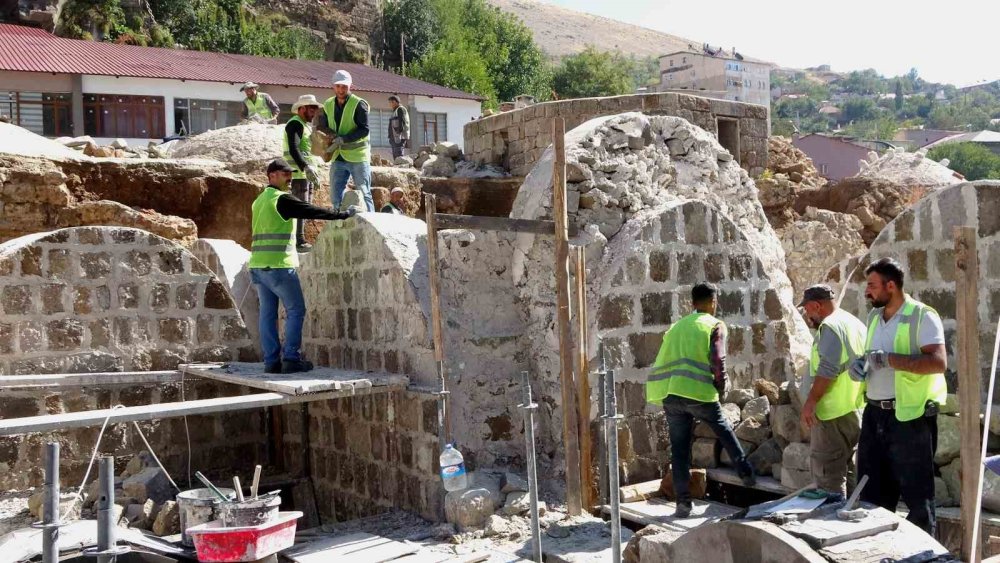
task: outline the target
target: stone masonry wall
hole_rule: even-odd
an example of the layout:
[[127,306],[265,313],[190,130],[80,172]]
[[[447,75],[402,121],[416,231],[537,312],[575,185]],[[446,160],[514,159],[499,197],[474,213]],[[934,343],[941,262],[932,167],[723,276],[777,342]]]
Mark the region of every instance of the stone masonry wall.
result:
[[750,104],[705,98],[677,93],[656,93],[599,98],[586,98],[547,102],[482,118],[465,125],[464,142],[467,158],[476,162],[500,165],[515,175],[527,176],[551,142],[551,117],[564,117],[567,132],[592,118],[634,111],[652,115],[670,115],[683,118],[718,137],[717,118],[726,118],[738,121],[740,153],[734,157],[753,177],[762,173],[767,164],[767,139],[769,130],[767,108]]
[[49,373],[163,370],[175,369],[178,363],[192,361],[254,360],[256,356],[232,297],[213,273],[181,246],[136,228],[79,227],[23,237],[0,245],[0,372],[11,375]]

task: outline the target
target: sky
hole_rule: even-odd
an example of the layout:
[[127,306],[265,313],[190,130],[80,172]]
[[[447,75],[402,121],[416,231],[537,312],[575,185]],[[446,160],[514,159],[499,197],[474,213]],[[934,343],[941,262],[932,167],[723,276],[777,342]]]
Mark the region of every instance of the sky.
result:
[[835,72],[873,68],[885,76],[901,75],[915,67],[925,80],[963,86],[1000,79],[1000,0],[949,0],[945,2],[909,2],[898,0],[838,0],[820,3],[813,0],[716,0],[704,1],[650,0],[540,0],[545,2],[634,24],[727,48],[736,47],[739,52],[787,67],[801,68],[829,64]]

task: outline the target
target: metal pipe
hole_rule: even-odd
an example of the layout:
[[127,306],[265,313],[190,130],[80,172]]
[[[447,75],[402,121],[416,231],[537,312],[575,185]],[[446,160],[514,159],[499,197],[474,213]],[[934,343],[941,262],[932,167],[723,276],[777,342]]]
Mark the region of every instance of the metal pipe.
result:
[[439,388],[437,394],[437,406],[439,445],[439,452],[443,452],[446,444],[451,443],[450,438],[450,426],[448,418],[447,400],[450,393],[447,389],[445,375],[445,367],[443,361],[437,361],[437,368]]
[[525,429],[527,464],[527,473],[529,493],[532,540],[532,550],[534,561],[541,563],[542,559],[540,524],[539,520],[537,471],[536,464],[534,430],[534,412],[538,406],[532,399],[529,373],[522,370],[522,383],[524,399],[524,403],[518,406],[523,410]]
[[605,393],[608,413],[605,417],[605,427],[607,435],[609,496],[611,511],[610,515],[612,534],[612,563],[621,563],[622,558],[620,504],[618,457],[618,422],[622,417],[617,414],[617,403],[615,391],[615,375],[614,370],[608,370],[605,384]]
[[111,563],[116,556],[112,552],[116,545],[116,526],[114,520],[114,456],[105,456],[100,459],[99,476],[99,486],[100,494],[97,501],[97,507],[98,543],[97,550],[99,554],[97,559],[98,563]]
[[42,546],[43,550],[43,563],[57,563],[59,558],[58,544],[60,519],[59,509],[60,491],[59,461],[60,457],[60,444],[56,442],[49,442],[46,448],[46,462],[44,487],[43,534]]
[[[603,340],[598,340],[598,355],[600,359],[600,368],[598,372],[598,400],[599,418],[603,421],[607,415],[606,392],[606,375],[607,377]],[[607,504],[608,474],[606,464],[599,462],[598,467],[599,473],[598,477],[599,481],[598,493],[599,497],[599,503],[603,505]],[[601,425],[599,432],[598,449],[598,459],[605,459],[607,454],[607,436],[606,425]]]

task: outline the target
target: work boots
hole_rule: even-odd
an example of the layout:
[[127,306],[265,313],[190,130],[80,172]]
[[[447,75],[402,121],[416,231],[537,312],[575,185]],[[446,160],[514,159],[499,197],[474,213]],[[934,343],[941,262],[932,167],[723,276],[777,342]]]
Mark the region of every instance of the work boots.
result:
[[689,499],[688,501],[677,501],[675,510],[674,517],[680,519],[688,518],[690,516],[692,509],[692,503]]
[[307,372],[312,370],[314,366],[310,361],[299,359],[301,360],[283,360],[281,366],[281,373],[286,374],[292,373]]

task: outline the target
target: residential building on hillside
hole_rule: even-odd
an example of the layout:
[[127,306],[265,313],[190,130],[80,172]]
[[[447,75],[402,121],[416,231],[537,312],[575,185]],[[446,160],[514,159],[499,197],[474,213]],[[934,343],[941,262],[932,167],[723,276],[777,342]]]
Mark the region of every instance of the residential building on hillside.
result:
[[771,97],[770,74],[773,64],[743,56],[733,50],[713,49],[706,45],[699,49],[692,48],[667,54],[660,57],[660,91],[683,90],[723,91],[725,99],[758,104],[770,108]]
[[909,151],[916,150],[951,136],[957,135],[963,133],[960,131],[954,131],[930,129],[901,129],[896,132],[893,140],[903,145]]
[[391,114],[388,97],[396,93],[409,110],[414,145],[448,140],[462,146],[464,124],[481,115],[481,97],[361,65],[326,61],[270,59],[262,57],[124,45],[61,38],[39,29],[0,23],[0,114],[9,115],[13,123],[48,137],[89,135],[102,143],[121,137],[134,145],[183,133],[194,134],[239,123],[244,96],[239,88],[246,80],[258,83],[280,106],[279,124],[291,117],[290,106],[302,94],[315,94],[321,101],[333,95],[332,75],[339,68],[352,73],[355,92],[370,103],[371,145],[379,152],[390,153],[386,131]]
[[961,133],[956,133],[926,145],[929,150],[946,144],[968,142],[979,144],[989,149],[995,154],[1000,155],[1000,132],[985,130],[977,132]]
[[821,134],[811,134],[793,139],[793,145],[811,158],[820,175],[833,182],[856,175],[861,171],[859,161],[866,158],[872,147],[862,145],[850,139]]

